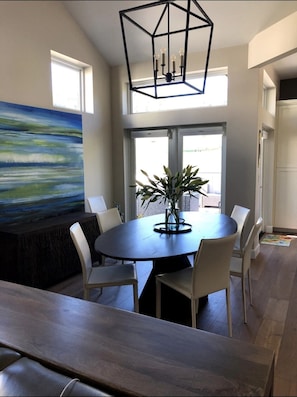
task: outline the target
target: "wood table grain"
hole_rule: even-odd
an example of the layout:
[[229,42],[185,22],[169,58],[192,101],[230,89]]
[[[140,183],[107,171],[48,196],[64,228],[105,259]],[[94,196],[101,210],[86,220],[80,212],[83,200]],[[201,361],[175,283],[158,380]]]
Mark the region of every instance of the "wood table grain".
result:
[[274,353],[267,349],[230,338],[213,334],[139,314],[113,308],[75,298],[12,283],[0,281],[0,314],[1,318],[0,335],[0,344],[7,346],[57,369],[118,395],[159,396],[227,396],[257,396],[272,395],[274,370]]

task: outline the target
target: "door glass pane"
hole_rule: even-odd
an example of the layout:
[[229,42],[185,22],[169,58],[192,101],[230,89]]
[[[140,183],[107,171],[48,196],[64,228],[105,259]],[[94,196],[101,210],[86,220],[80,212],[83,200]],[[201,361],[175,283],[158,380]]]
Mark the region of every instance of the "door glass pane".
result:
[[187,135],[183,136],[183,168],[189,165],[195,166],[199,168],[198,175],[203,179],[210,180],[207,184],[202,187],[203,191],[208,195],[206,197],[200,194],[197,195],[197,199],[189,196],[188,194],[184,195],[182,203],[182,209],[189,211],[207,211],[220,212],[221,204],[221,176],[222,154],[222,135],[218,134],[212,135]]
[[[159,176],[164,174],[163,165],[168,166],[168,137],[145,137],[135,138],[135,152],[136,164],[135,168],[136,172],[136,179],[144,183],[148,183],[146,177],[141,173],[141,169],[147,172],[149,176],[157,175]],[[146,210],[146,204],[142,206],[141,198],[137,197],[136,212],[137,217],[147,216],[157,214],[164,213],[166,206],[158,202],[150,204]]]

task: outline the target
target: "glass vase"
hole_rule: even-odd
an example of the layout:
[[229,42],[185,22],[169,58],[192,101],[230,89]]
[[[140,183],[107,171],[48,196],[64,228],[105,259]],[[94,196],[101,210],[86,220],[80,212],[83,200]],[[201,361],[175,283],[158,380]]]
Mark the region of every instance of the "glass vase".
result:
[[166,230],[170,231],[176,231],[179,229],[180,221],[179,215],[180,211],[178,207],[177,203],[175,203],[169,202],[169,204],[165,211],[165,220]]

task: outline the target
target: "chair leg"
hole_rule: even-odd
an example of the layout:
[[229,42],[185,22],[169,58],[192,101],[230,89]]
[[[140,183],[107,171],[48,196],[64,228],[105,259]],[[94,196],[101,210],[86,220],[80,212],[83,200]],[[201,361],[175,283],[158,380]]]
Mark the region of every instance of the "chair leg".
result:
[[83,299],[85,300],[89,300],[89,289],[85,287],[84,288]]
[[133,288],[134,304],[134,311],[137,313],[139,313],[139,307],[138,290],[138,285],[136,282],[134,285],[133,283]]
[[250,301],[250,305],[252,305],[253,304],[252,299],[252,284],[251,275],[251,271],[252,270],[248,269],[248,281],[249,291]]
[[228,287],[226,290],[226,305],[227,313],[228,323],[229,337],[232,337],[232,319],[231,312],[230,295],[230,290]]
[[156,318],[161,318],[161,283],[156,277]]
[[243,307],[244,319],[244,323],[247,324],[247,320],[246,305],[246,300],[245,283],[245,277],[243,276],[241,277],[242,291],[242,301]]
[[192,326],[193,328],[197,328],[197,323],[196,314],[198,310],[198,304],[195,299],[191,298],[191,306],[192,322]]

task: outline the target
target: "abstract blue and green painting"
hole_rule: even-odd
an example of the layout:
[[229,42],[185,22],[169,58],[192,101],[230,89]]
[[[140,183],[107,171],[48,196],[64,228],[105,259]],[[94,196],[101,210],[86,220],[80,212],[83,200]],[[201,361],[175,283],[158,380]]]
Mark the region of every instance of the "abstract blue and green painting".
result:
[[80,114],[76,114],[9,103],[0,101],[0,225],[13,225],[21,223],[26,223],[62,214],[83,210],[84,206],[83,143],[82,138],[82,118]]

